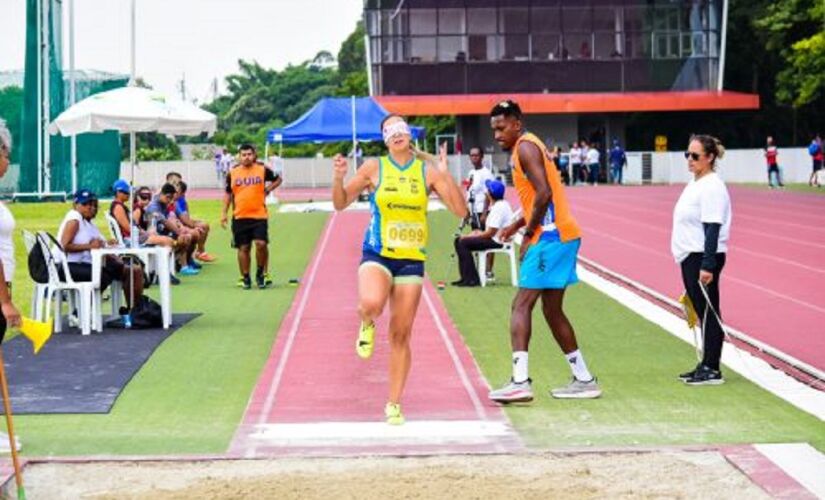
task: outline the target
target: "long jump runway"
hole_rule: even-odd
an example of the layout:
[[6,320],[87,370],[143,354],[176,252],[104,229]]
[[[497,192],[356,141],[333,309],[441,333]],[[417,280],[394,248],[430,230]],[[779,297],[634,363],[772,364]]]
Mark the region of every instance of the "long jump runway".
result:
[[388,343],[387,338],[388,310],[377,322],[376,348],[372,358],[366,362],[355,355],[354,347],[359,321],[357,314],[357,273],[363,236],[368,220],[367,212],[348,211],[331,215],[289,312],[282,323],[273,349],[260,377],[229,450],[233,456],[252,457],[291,455],[316,456],[362,454],[492,453],[518,450],[523,446],[501,409],[487,402],[486,394],[489,389],[461,337],[451,322],[434,287],[427,280],[413,329],[412,366],[402,403],[407,423],[402,426],[389,426],[382,420],[387,394]]
[[[727,262],[722,277],[722,314],[727,324],[820,370],[825,370],[825,229],[825,196],[779,191],[762,190],[729,185],[733,209],[732,231]],[[670,239],[673,208],[684,186],[586,187],[568,189],[572,209],[584,232],[581,255],[604,267],[675,299],[683,290],[680,272],[670,253]]]

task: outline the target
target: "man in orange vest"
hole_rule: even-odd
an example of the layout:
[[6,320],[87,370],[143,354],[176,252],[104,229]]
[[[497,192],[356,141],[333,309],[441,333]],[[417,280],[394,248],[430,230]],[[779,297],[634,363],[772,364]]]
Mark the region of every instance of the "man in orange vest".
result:
[[276,186],[277,176],[264,165],[258,162],[254,146],[244,143],[239,149],[240,164],[231,168],[226,178],[226,191],[224,195],[221,222],[222,227],[226,229],[229,206],[233,206],[232,230],[233,240],[232,244],[238,251],[238,260],[241,276],[237,285],[244,289],[251,289],[250,267],[251,263],[251,243],[255,243],[257,268],[256,273],[256,283],[260,290],[273,284],[268,272],[268,212],[265,202],[266,197]]
[[562,308],[566,287],[577,282],[576,264],[581,235],[580,229],[569,208],[560,174],[543,142],[524,128],[522,112],[518,104],[511,100],[499,102],[491,111],[491,124],[496,142],[512,155],[513,183],[521,204],[523,217],[502,231],[501,238],[504,242],[514,235],[517,230],[524,227],[520,253],[521,264],[518,292],[513,302],[510,328],[513,360],[513,377],[504,387],[490,392],[489,399],[501,403],[532,401],[533,395],[528,370],[528,348],[532,329],[531,318],[536,301],[541,297],[543,314],[571,369],[573,377],[568,385],[551,391],[552,397],[563,399],[597,398],[602,394],[596,380],[590,373],[578,346],[574,330]]

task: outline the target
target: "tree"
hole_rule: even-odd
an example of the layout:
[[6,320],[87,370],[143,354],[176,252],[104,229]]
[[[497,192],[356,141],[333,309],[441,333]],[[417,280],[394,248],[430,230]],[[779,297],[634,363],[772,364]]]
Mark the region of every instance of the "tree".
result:
[[[5,120],[12,136],[13,143],[19,145],[22,108],[23,104],[23,89],[16,86],[11,86],[0,89],[0,118]],[[16,162],[20,149],[19,147],[13,147],[12,154],[12,162]]]
[[338,54],[338,68],[339,72],[344,78],[353,73],[366,73],[366,57],[364,40],[365,34],[363,22],[358,20],[355,30],[343,43]]

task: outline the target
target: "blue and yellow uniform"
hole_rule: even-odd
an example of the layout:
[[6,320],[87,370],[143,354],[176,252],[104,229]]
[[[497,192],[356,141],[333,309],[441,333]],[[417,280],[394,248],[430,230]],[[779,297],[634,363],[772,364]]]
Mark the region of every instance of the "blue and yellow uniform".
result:
[[394,283],[422,283],[428,236],[427,215],[428,195],[425,163],[419,159],[415,158],[405,165],[398,165],[389,155],[379,158],[379,172],[378,185],[370,197],[371,220],[364,239],[362,265],[370,265],[382,268],[392,278]]

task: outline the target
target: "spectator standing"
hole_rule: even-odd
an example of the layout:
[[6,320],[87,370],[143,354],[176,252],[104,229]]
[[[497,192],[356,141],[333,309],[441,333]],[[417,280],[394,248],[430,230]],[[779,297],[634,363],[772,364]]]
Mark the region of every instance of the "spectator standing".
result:
[[569,159],[572,170],[572,185],[578,185],[581,179],[582,162],[581,149],[577,141],[570,144],[569,155]]
[[671,244],[672,255],[680,266],[685,290],[702,322],[703,344],[703,359],[694,369],[678,376],[688,385],[715,385],[723,383],[720,364],[724,335],[721,319],[719,284],[722,270],[725,266],[732,214],[730,198],[726,186],[716,172],[716,161],[724,156],[724,148],[718,139],[705,135],[697,135],[692,137],[685,155],[693,179],[687,184],[674,208]]
[[627,161],[625,150],[621,146],[618,139],[613,139],[613,146],[609,153],[609,160],[611,172],[611,182],[621,185],[623,176],[623,169],[626,167]]
[[808,148],[808,152],[812,159],[812,171],[809,181],[809,186],[814,186],[821,187],[819,180],[819,172],[823,167],[823,147],[821,138],[818,134],[812,141]]
[[486,205],[486,191],[487,193],[486,181],[495,179],[490,169],[483,164],[483,159],[484,153],[480,147],[474,147],[470,149],[469,156],[473,168],[470,172],[467,179],[468,185],[467,191],[468,201],[468,207],[470,208],[471,226],[472,230],[484,230],[484,225],[482,220]]
[[225,177],[224,171],[223,158],[225,151],[220,149],[215,152],[214,158],[215,164],[215,169],[217,181],[220,187]]
[[587,150],[586,157],[586,162],[589,172],[589,181],[594,187],[598,184],[600,169],[600,159],[599,144],[595,143]]
[[557,167],[561,174],[563,183],[568,186],[571,184],[571,178],[569,170],[569,166],[570,162],[569,154],[562,151],[561,148],[557,147],[558,153]]
[[778,161],[778,149],[774,143],[774,140],[772,136],[768,136],[766,140],[765,155],[767,166],[768,179],[769,185],[772,189],[778,187],[784,187],[780,173]]

